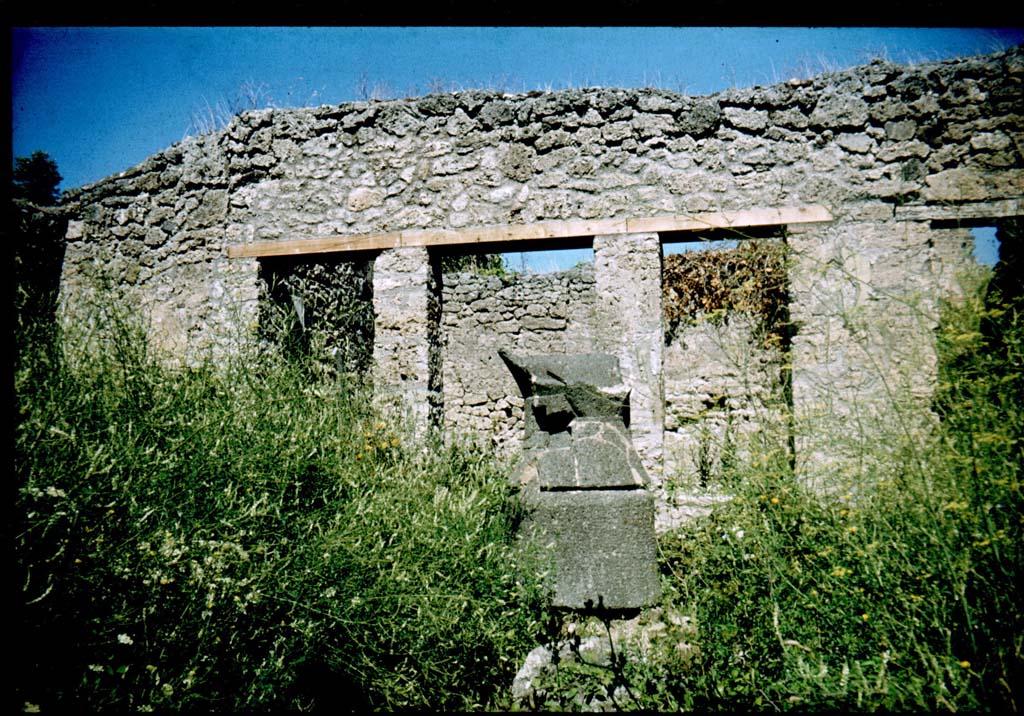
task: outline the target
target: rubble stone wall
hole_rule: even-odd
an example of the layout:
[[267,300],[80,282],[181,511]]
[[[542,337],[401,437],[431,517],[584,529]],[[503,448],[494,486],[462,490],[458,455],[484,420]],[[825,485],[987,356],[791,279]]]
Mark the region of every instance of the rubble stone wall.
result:
[[505,452],[515,453],[522,438],[523,404],[519,389],[497,353],[500,348],[520,354],[551,353],[583,353],[595,351],[595,308],[596,300],[594,266],[585,264],[567,271],[545,274],[509,274],[502,276],[485,276],[468,272],[444,274],[442,331],[445,426],[451,434],[472,439],[481,437]]
[[[890,419],[886,404],[902,391],[925,401],[934,381],[936,301],[957,294],[956,275],[972,265],[970,238],[955,222],[963,216],[977,222],[1024,213],[1023,50],[1018,47],[1001,54],[905,66],[879,60],[844,72],[697,97],[666,91],[598,88],[509,95],[485,90],[299,109],[247,111],[220,131],[186,140],[112,178],[66,193],[63,205],[69,219],[62,288],[63,310],[72,319],[88,297],[106,296],[114,286],[128,294],[150,322],[153,340],[173,361],[188,362],[222,354],[259,329],[260,261],[227,258],[226,247],[268,241],[432,228],[450,229],[564,219],[613,218],[822,203],[833,213],[831,223],[789,227],[793,319],[797,330],[791,349],[797,464],[811,477],[865,469],[833,448],[835,434],[851,438],[850,455],[871,438],[873,428],[852,437],[846,426]],[[484,293],[462,295],[451,277],[444,288],[454,308],[438,314],[436,268],[427,252],[418,252],[418,267],[377,256],[373,283],[386,292],[392,266],[416,286],[393,287],[408,305],[414,357],[400,356],[403,326],[375,294],[376,317],[399,322],[376,333],[375,353],[388,358],[371,373],[383,390],[407,385],[410,393],[433,401],[434,414],[464,415],[474,430],[515,405],[482,404],[458,365],[480,349],[468,326],[481,320],[454,310],[455,301],[480,304],[493,338],[506,319],[500,301],[520,306],[518,348],[535,345],[568,350],[587,344],[585,328],[567,303],[564,316],[528,314],[530,301],[504,285]],[[612,285],[592,298],[597,312],[617,296]],[[605,349],[618,355],[636,335],[627,333]],[[565,331],[528,327],[532,319],[565,324]],[[438,315],[422,325],[410,308]],[[629,381],[652,384],[630,367]]]

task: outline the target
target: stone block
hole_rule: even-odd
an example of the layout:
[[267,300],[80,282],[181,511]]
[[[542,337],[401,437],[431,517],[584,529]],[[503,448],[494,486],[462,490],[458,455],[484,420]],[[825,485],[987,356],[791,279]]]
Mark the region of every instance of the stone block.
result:
[[589,418],[578,418],[571,421],[567,431],[550,435],[544,448],[534,454],[540,490],[617,489],[643,488],[647,481],[646,473],[631,445],[628,433],[619,421]]
[[525,534],[543,548],[550,549],[555,565],[553,606],[587,610],[625,610],[642,608],[656,601],[660,590],[656,566],[656,543],[654,529],[654,500],[646,490],[581,490],[554,492],[535,492],[527,499],[532,511]]

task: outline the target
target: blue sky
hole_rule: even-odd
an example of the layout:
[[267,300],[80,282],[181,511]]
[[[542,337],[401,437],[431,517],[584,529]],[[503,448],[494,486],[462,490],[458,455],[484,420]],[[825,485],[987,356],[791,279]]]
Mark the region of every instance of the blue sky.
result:
[[915,62],[997,51],[1024,42],[1024,29],[922,28],[417,27],[245,28],[209,27],[11,28],[12,154],[16,158],[41,149],[54,158],[64,178],[63,189],[91,183],[125,170],[196,131],[196,123],[226,111],[242,87],[254,88],[258,105],[284,107],[337,103],[377,96],[394,97],[427,94],[431,89],[492,88],[510,92],[590,86],[659,87],[701,96],[735,86],[761,85],[860,64],[880,55],[898,62]]

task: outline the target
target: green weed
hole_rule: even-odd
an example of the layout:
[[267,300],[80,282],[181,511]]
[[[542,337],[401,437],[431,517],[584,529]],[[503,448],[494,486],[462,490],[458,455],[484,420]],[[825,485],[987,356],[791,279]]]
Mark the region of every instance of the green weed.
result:
[[938,439],[929,444],[886,445],[885,474],[871,476],[875,489],[823,497],[797,482],[779,450],[733,468],[734,499],[710,517],[662,541],[663,569],[672,594],[695,613],[700,627],[700,658],[692,669],[677,673],[654,668],[675,698],[668,705],[707,709],[837,709],[918,711],[999,709],[1018,710],[1024,620],[1020,605],[1022,436],[1024,432],[1024,329],[1020,302],[979,296],[973,302],[947,307],[939,342],[941,358],[940,387],[935,408],[943,419]]
[[23,598],[18,620],[24,630],[15,697],[40,708],[235,710],[326,707],[482,708],[498,698],[539,629],[542,599],[536,572],[511,542],[517,515],[501,464],[477,449],[414,441],[374,413],[363,390],[349,382],[311,381],[309,369],[266,353],[193,369],[171,370],[149,353],[142,328],[129,312],[107,309],[96,320],[107,339],[69,364],[55,336],[22,347],[16,368],[16,565]]

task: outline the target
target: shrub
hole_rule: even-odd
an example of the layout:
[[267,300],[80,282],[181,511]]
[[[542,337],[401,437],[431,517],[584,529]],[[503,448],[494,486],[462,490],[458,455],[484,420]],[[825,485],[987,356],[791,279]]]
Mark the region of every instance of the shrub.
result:
[[700,317],[720,322],[731,312],[743,312],[759,320],[764,346],[785,345],[789,338],[788,313],[787,247],[782,239],[752,239],[742,237],[735,248],[666,255],[663,270],[663,301],[667,340],[681,326],[692,323]]

